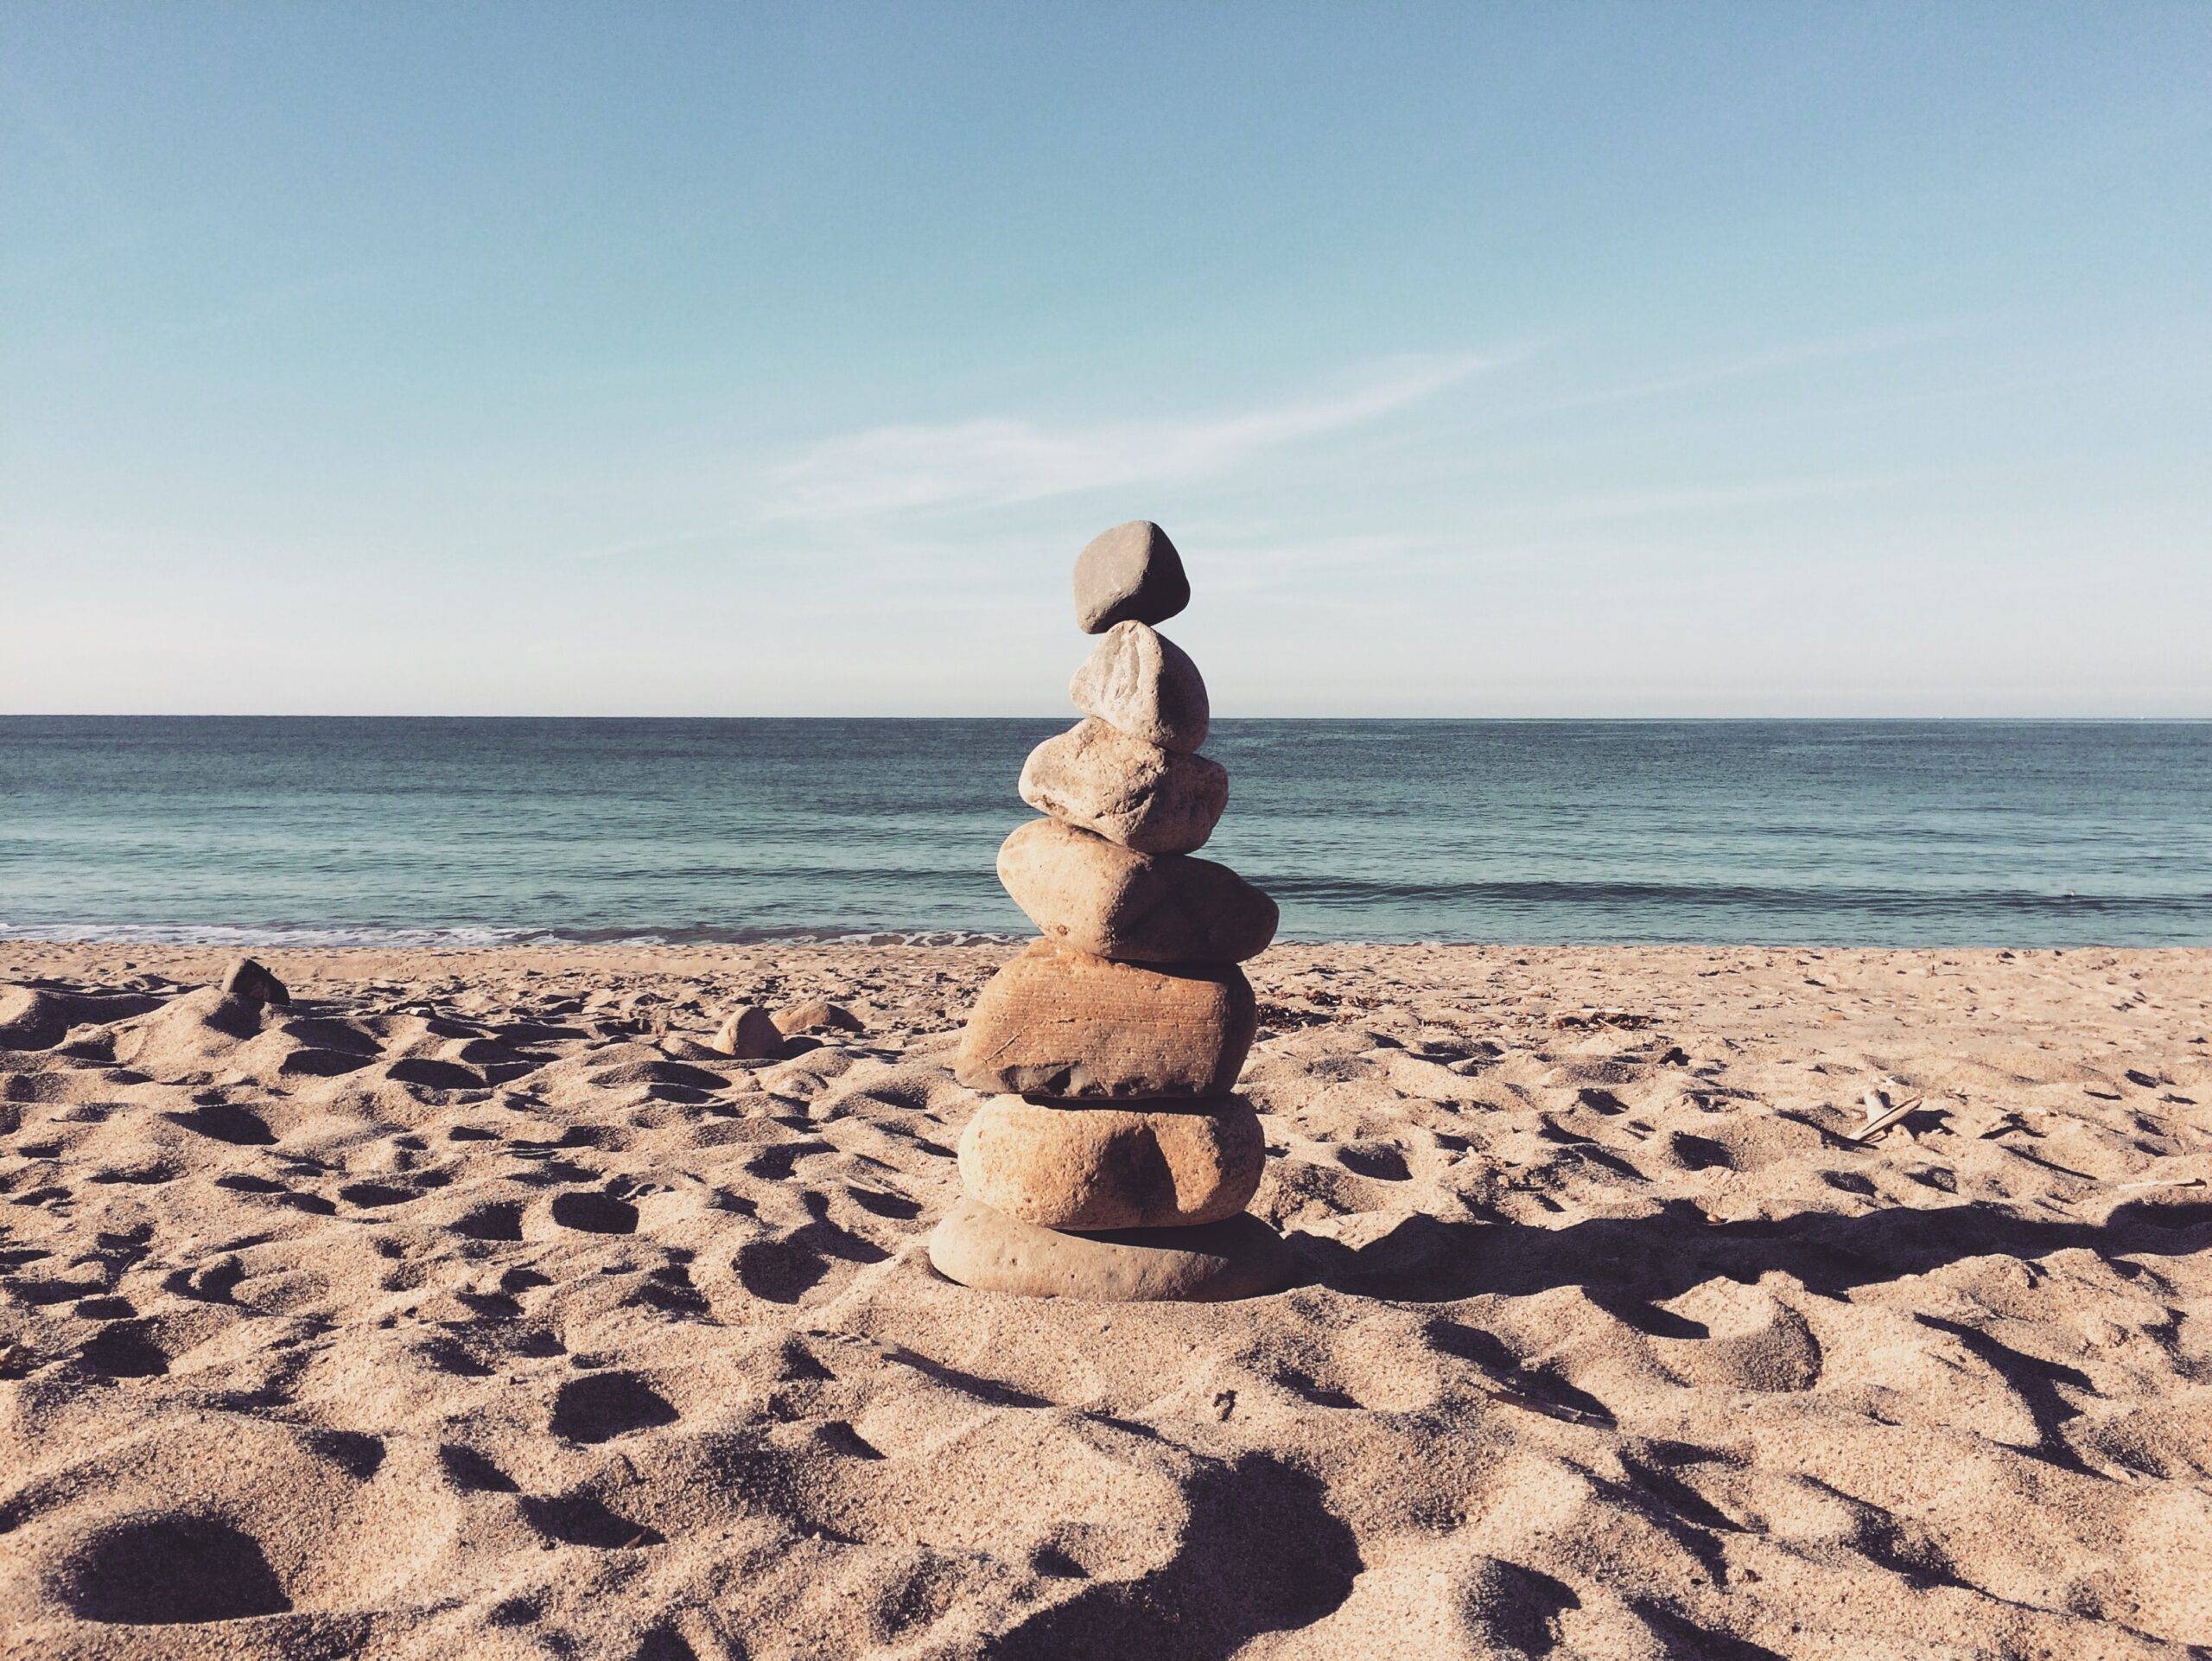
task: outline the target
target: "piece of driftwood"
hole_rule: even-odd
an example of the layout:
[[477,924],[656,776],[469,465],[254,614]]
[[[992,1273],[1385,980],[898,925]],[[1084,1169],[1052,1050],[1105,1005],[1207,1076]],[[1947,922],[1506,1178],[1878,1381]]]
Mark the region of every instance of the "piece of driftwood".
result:
[[1492,1400],[1533,1413],[1573,1423],[1604,1427],[1611,1422],[1609,1419],[1569,1404],[1535,1398],[1506,1386],[1491,1384],[1476,1386],[1480,1392]]
[[1584,1029],[1599,1027],[1635,1029],[1650,1026],[1656,1018],[1650,1015],[1615,1009],[1585,1009],[1580,1011],[1557,1011],[1548,1018],[1548,1025],[1554,1029]]
[[1864,1146],[1902,1122],[1924,1103],[1924,1096],[1916,1096],[1896,1105],[1891,1105],[1885,1093],[1878,1090],[1870,1090],[1866,1093],[1864,1103],[1869,1117],[1867,1123],[1856,1131],[1840,1133],[1842,1140]]

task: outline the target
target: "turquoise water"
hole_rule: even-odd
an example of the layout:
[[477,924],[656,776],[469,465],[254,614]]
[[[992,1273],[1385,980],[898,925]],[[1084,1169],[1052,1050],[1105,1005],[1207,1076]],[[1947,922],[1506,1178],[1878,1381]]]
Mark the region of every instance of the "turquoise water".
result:
[[[317,943],[1022,934],[1027,927],[992,876],[996,844],[1027,813],[1013,790],[1023,755],[1067,721],[0,718],[0,937]],[[1207,750],[1231,770],[1230,811],[1207,849],[1277,895],[1290,938],[1536,942],[1676,941],[1897,945],[2212,944],[2212,723],[1407,722],[1223,722]]]

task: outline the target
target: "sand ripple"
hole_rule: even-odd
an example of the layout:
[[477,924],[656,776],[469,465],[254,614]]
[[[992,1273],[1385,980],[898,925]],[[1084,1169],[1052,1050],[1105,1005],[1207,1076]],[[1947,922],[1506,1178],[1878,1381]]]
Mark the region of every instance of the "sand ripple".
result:
[[[8,1656],[1170,1657],[2172,1657],[2212,1644],[2212,954],[1281,947],[1254,965],[1264,1029],[1244,1079],[1273,1155],[1256,1206],[1290,1235],[1306,1272],[1293,1291],[1240,1306],[1108,1307],[999,1300],[934,1278],[921,1241],[958,1190],[952,1148],[976,1101],[945,1068],[959,1015],[1005,947],[730,947],[288,953],[289,1009],[222,1000],[206,951],[14,944],[0,951],[0,1645]],[[856,1008],[868,1028],[777,1062],[737,1063],[702,1046],[726,1004],[823,994]],[[1925,1104],[1875,1147],[1841,1139],[1879,1078]]]

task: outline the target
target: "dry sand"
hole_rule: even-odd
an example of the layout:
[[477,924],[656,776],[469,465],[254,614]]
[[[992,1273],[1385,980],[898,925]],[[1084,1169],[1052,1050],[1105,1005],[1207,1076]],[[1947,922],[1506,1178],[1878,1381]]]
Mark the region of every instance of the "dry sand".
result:
[[[933,1277],[921,1244],[957,1191],[950,1150],[974,1098],[945,1069],[958,1019],[1003,949],[811,948],[284,954],[270,959],[301,1001],[262,1020],[205,989],[222,957],[177,949],[2,947],[0,1028],[0,1647],[10,1656],[1175,1657],[2180,1657],[2212,1642],[2212,953],[1279,947],[1253,965],[1266,1025],[1245,1076],[1274,1155],[1256,1206],[1294,1238],[1308,1283],[1236,1307],[1105,1307],[979,1295]],[[868,1029],[778,1063],[707,1058],[697,1046],[730,1001],[825,992],[855,1007]],[[1874,1147],[1840,1141],[1884,1074],[1925,1105]]]

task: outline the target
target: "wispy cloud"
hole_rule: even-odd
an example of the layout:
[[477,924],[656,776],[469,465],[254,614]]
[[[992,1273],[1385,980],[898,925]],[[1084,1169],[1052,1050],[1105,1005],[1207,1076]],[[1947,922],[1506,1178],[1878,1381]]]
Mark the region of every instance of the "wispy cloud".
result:
[[1967,329],[1962,322],[1947,321],[1867,332],[1847,337],[1801,341],[1732,358],[1707,361],[1656,379],[1558,398],[1537,406],[1543,410],[1565,410],[1647,398],[1836,361],[1906,349],[1955,336]]
[[1375,422],[1435,395],[1489,366],[1495,360],[1471,353],[1400,358],[1376,366],[1350,387],[1268,407],[1207,417],[1166,418],[1052,427],[1018,418],[982,417],[950,423],[878,427],[821,442],[771,470],[764,518],[839,519],[951,506],[996,506],[1092,490],[1214,477],[1273,448]]
[[1785,478],[1546,500],[1501,511],[1497,517],[1507,519],[1634,519],[1672,513],[1695,513],[1741,507],[1784,504],[1837,495],[1869,492],[1942,474],[1905,472],[1877,475]]

